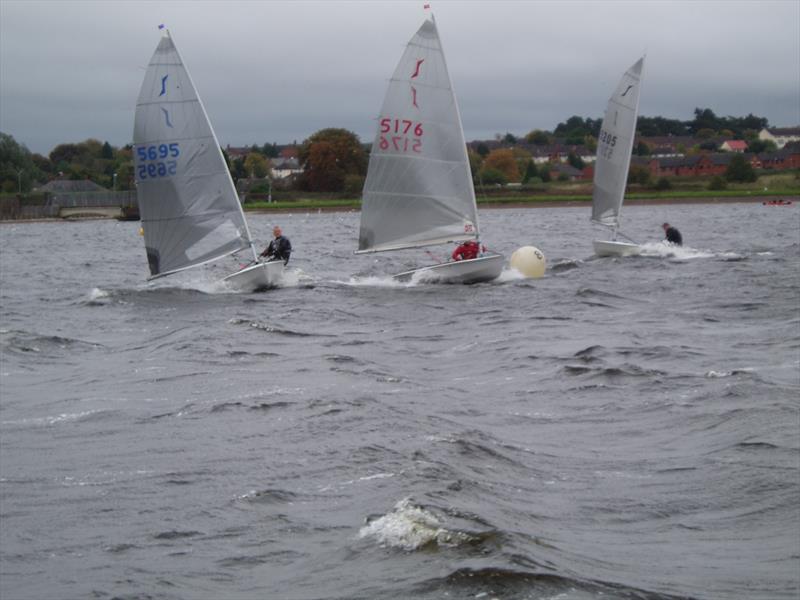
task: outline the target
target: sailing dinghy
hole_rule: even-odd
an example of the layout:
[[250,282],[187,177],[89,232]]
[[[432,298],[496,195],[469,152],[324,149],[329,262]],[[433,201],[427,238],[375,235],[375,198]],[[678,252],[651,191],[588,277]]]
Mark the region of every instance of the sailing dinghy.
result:
[[253,263],[222,279],[231,288],[243,291],[253,291],[275,286],[283,273],[283,262],[259,262],[239,199],[218,142],[196,89],[168,31],[162,27],[164,33],[147,68],[137,103],[134,126],[134,160],[137,195],[151,280],[218,260],[250,247]]
[[[358,253],[365,253],[415,248],[444,243],[479,239],[479,232],[476,201],[460,116],[435,21],[433,16],[422,25],[408,44],[390,81],[380,114],[378,127],[372,148],[363,192]],[[454,283],[476,283],[495,279],[502,271],[504,259],[499,253],[485,253],[475,258],[423,267],[395,275],[394,279],[405,280],[420,277],[427,281]]]
[[638,254],[641,248],[636,244],[617,240],[617,233],[620,223],[620,214],[626,186],[636,125],[644,56],[626,71],[608,103],[598,139],[596,160],[594,170],[594,179],[591,221],[612,228],[612,240],[595,240],[593,244],[596,256],[626,256]]

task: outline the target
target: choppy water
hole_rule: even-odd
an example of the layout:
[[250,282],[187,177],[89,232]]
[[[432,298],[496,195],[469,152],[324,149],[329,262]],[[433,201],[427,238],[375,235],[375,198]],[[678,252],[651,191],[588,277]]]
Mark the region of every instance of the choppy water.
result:
[[[800,209],[732,204],[625,208],[626,231],[648,244],[645,257],[593,260],[588,209],[482,210],[484,240],[507,256],[520,245],[537,245],[550,260],[546,278],[525,281],[506,271],[499,282],[472,286],[393,285],[385,275],[428,261],[423,251],[356,257],[357,213],[253,215],[250,226],[265,242],[273,223],[280,223],[296,249],[290,285],[262,294],[229,294],[207,273],[184,274],[149,284],[138,223],[96,222],[1,225],[0,416],[0,596],[5,600],[43,598],[527,599],[644,598],[799,598],[800,572]],[[657,243],[664,219],[678,225],[687,246],[674,253]]]

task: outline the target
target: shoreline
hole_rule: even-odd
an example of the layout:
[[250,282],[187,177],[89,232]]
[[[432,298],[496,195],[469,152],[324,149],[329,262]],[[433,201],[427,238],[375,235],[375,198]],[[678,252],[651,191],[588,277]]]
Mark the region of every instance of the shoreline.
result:
[[[741,196],[719,197],[661,198],[624,200],[626,206],[682,204],[724,204],[747,203],[762,203],[766,201],[781,199],[791,200],[793,204],[800,203],[800,195],[792,195],[788,194],[782,198],[775,196]],[[545,208],[554,208],[591,207],[591,198],[584,200],[543,200],[508,202],[478,202],[478,209],[497,209],[530,208],[534,209]],[[319,207],[291,208],[287,207],[275,208],[262,208],[246,209],[245,213],[259,214],[264,213],[288,213],[304,211],[311,212],[359,212],[361,208],[342,206],[330,206],[326,207]]]
[[[703,197],[673,198],[632,199],[624,201],[626,206],[661,205],[676,205],[759,203],[783,199],[792,201],[792,205],[800,203],[800,195],[793,195],[789,194],[783,197],[758,195],[750,196]],[[573,208],[579,207],[584,208],[591,206],[591,199],[584,200],[544,200],[500,202],[483,202],[478,204],[478,209],[508,209]],[[245,209],[245,214],[283,214],[301,212],[333,213],[338,212],[360,212],[360,207],[344,206],[327,206],[325,207],[293,207]],[[0,225],[5,224],[51,222],[80,222],[94,220],[115,220],[111,217],[69,218],[43,218],[0,220]]]

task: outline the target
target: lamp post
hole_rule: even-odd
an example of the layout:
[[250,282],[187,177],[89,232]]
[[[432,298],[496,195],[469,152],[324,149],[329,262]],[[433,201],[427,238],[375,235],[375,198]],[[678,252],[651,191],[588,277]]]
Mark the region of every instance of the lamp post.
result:
[[19,169],[18,171],[17,169],[18,179],[18,194],[21,194],[21,176],[24,171],[23,169]]
[[113,174],[112,180],[113,182],[112,187],[112,191],[116,192],[116,187],[117,175],[118,175],[115,171]]
[[268,203],[272,203],[272,182],[271,177],[268,177],[268,186],[269,184],[268,191]]

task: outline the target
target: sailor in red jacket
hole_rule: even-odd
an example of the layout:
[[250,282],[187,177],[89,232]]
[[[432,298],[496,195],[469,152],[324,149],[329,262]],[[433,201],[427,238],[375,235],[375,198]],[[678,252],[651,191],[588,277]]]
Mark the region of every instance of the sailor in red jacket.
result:
[[480,251],[480,247],[477,241],[473,240],[468,240],[460,245],[453,251],[452,255],[453,261],[474,259],[478,257]]

